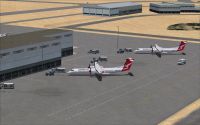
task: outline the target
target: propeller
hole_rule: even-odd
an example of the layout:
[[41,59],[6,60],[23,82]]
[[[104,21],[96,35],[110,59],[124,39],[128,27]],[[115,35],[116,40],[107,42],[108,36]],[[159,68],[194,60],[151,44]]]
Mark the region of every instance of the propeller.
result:
[[155,47],[157,51],[157,52],[154,53],[157,55],[160,59],[162,55],[159,49],[155,46]]
[[91,65],[89,63],[88,69],[89,67],[89,71],[90,77],[92,76],[91,71]]
[[151,50],[151,54],[153,54],[153,45],[150,45]]

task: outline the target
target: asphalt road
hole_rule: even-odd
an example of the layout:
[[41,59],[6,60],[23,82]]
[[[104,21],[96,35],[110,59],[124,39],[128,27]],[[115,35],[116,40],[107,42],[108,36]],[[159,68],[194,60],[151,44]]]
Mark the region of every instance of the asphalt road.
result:
[[[132,53],[120,55],[116,54],[116,46],[117,36],[102,35],[85,33],[74,33],[74,46],[78,46],[75,50],[75,55],[63,58],[61,65],[69,70],[74,67],[87,67],[89,62],[93,57],[97,57],[100,55],[104,55],[108,56],[108,62],[99,63],[105,67],[116,66],[122,65],[127,57],[133,57],[135,62],[131,70],[135,76],[132,77],[127,75],[103,77],[103,81],[99,82],[95,77],[79,76],[69,76],[66,74],[56,74],[55,76],[49,77],[45,76],[45,72],[41,72],[16,79],[9,81],[15,83],[16,88],[13,90],[0,90],[1,100],[1,119],[0,123],[3,125],[57,125],[138,125],[154,125],[162,121],[200,97],[200,86],[199,81],[200,69],[199,65],[200,61],[200,48],[199,44],[194,44],[188,43],[186,49],[187,56],[176,55],[170,56],[164,56],[160,59],[153,55],[136,55]],[[141,38],[119,37],[119,47],[121,48],[130,47],[134,49],[141,47],[148,47],[152,44],[158,43],[158,45],[168,47],[175,46],[179,43],[165,40],[157,40]],[[87,54],[87,51],[93,48],[100,48],[101,54],[97,55],[91,55]],[[189,60],[186,65],[179,66],[176,64],[178,59],[183,57]]]

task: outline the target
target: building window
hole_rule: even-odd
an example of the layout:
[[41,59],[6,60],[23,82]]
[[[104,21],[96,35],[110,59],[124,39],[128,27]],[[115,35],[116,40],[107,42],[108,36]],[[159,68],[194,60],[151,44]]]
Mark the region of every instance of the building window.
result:
[[61,38],[61,36],[55,36],[56,40],[57,39]]
[[40,46],[40,48],[45,48],[49,46],[50,45],[44,45]]
[[37,47],[30,47],[32,48],[27,48],[27,51],[32,51],[37,49]]
[[24,50],[16,50],[18,51],[13,51],[13,54],[18,54],[24,52]]
[[68,37],[73,35],[72,34],[65,34],[64,37]]
[[8,56],[10,53],[11,52],[8,52],[0,54],[0,57]]
[[60,42],[56,42],[58,43],[52,43],[52,46],[56,46],[60,44]]

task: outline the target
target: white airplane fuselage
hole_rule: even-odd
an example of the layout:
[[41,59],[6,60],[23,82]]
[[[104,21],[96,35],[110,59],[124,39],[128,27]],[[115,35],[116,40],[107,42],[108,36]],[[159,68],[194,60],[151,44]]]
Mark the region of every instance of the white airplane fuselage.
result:
[[[99,72],[94,68],[96,67],[92,66],[89,68],[74,68],[66,73],[70,74],[68,75],[92,75],[99,74]],[[122,70],[123,66],[119,67],[115,67],[109,68],[103,68],[102,66],[103,71],[102,75],[106,75],[115,74],[121,72],[122,72]]]
[[160,52],[162,54],[175,54],[179,53],[177,50],[178,47],[170,48],[161,48],[157,49],[154,47],[150,48],[139,48],[136,50],[135,51],[136,54],[150,54],[159,53]]
[[179,54],[177,55],[181,54],[185,55],[185,53],[183,52],[186,45],[186,42],[181,41],[179,44],[180,45],[176,47],[166,48],[161,47],[156,44],[153,46],[149,48],[139,48],[133,52],[137,53],[135,54],[155,54],[160,57],[162,56],[160,55],[175,55]]

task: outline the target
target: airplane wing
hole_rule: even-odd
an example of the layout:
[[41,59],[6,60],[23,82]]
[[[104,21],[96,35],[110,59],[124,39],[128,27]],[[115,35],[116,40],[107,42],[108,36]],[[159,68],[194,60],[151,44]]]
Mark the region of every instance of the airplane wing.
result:
[[103,72],[103,70],[101,66],[96,62],[94,63],[94,67],[98,74],[102,74]]
[[162,49],[162,47],[158,46],[160,45],[155,44],[155,48],[159,51],[163,50]]

